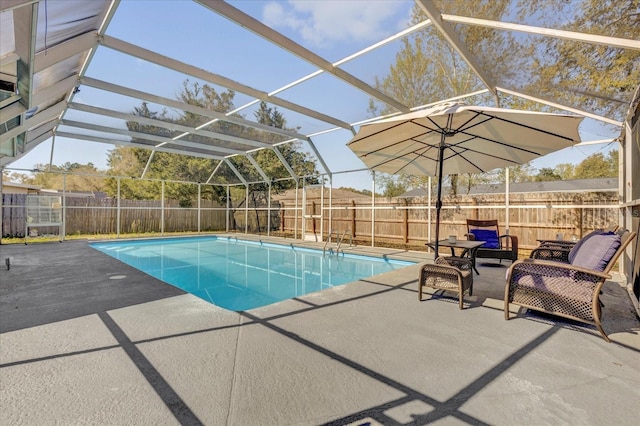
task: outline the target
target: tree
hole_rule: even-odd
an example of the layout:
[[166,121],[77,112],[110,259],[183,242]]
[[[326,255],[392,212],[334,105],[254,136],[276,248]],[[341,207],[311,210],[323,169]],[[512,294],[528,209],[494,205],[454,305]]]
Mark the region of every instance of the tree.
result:
[[555,173],[554,169],[550,168],[543,168],[539,169],[538,174],[535,176],[534,180],[538,182],[546,181],[550,181],[561,180],[561,176]]
[[408,189],[405,183],[400,179],[396,176],[384,174],[377,177],[376,179],[379,186],[383,188],[382,196],[391,198],[392,197],[396,197],[408,191]]
[[[533,180],[534,172],[535,170],[531,162],[525,163],[526,164],[512,166],[508,168],[509,172],[510,182],[512,183],[529,182]],[[500,169],[497,173],[497,182],[505,182],[505,169]]]
[[[632,49],[623,49],[606,45],[577,42],[552,38],[541,38],[538,49],[530,53],[532,59],[529,68],[531,76],[536,77],[523,89],[529,93],[539,93],[548,98],[562,99],[565,104],[578,106],[582,109],[591,111],[623,121],[628,102],[623,100],[633,93],[640,79],[640,52]],[[524,16],[534,13],[539,15],[543,5],[547,12],[542,18],[546,27],[554,27],[564,30],[577,31],[636,40],[640,39],[640,0],[630,0],[621,2],[613,0],[586,0],[571,2],[560,0],[545,0],[543,1],[521,1],[520,6],[520,14]],[[567,20],[568,15],[573,19]]]
[[369,197],[373,194],[372,193],[370,190],[362,189],[357,189],[350,187],[339,187],[338,190],[342,190],[351,192],[364,195]]
[[97,169],[92,162],[84,164],[66,162],[60,166],[53,165],[37,164],[34,165],[35,172],[30,176],[26,174],[17,174],[16,176],[22,183],[39,186],[45,189],[50,189],[83,192],[103,192],[106,188],[106,181],[102,176],[104,172]]
[[554,173],[559,176],[563,180],[574,179],[575,173],[575,165],[570,163],[562,163],[556,165],[553,170]]
[[472,188],[478,185],[491,183],[496,182],[496,172],[490,172],[478,174],[467,174],[459,175],[458,180],[458,186],[464,189],[466,194],[469,194]]
[[589,156],[575,167],[575,178],[580,179],[594,178],[613,177],[618,176],[618,162],[617,164],[618,153],[617,149],[609,152],[608,156],[606,157],[601,153],[596,153]]
[[[261,169],[271,180],[266,183],[257,172],[247,157],[238,155],[231,158],[231,162],[240,173],[246,175],[253,175],[253,181],[259,181],[247,187],[249,198],[252,202],[258,228],[261,228],[258,209],[259,205],[266,206],[270,188],[272,193],[279,193],[296,187],[296,183],[283,163],[273,150],[277,150],[297,176],[305,176],[306,184],[316,184],[320,181],[314,176],[318,174],[317,167],[310,154],[300,151],[301,146],[300,142],[290,142],[285,144],[281,144],[270,149],[262,149],[250,154]],[[285,130],[298,130],[287,128],[286,118],[274,107],[270,107],[266,102],[262,101],[254,115],[258,123]],[[251,139],[271,143],[281,142],[282,137],[273,133],[252,129]],[[239,206],[245,204],[243,199]]]
[[[134,137],[133,142],[149,145],[149,149],[125,147],[118,147],[111,151],[108,159],[111,174],[121,176],[141,177],[146,168],[145,178],[192,182],[206,182],[217,164],[216,160],[151,150],[155,146],[143,137]],[[191,87],[187,79],[183,85],[183,92],[179,97],[186,102],[221,112],[233,107],[233,90],[219,95],[214,89],[207,85],[201,86],[195,82]],[[159,199],[161,195],[161,185],[160,181],[138,180],[120,180],[121,196],[125,198],[142,199]],[[135,108],[133,114],[139,116],[181,125],[194,126],[201,124],[203,117],[187,112],[171,118],[166,110],[159,112],[150,110],[147,103],[143,102],[140,107]],[[198,192],[197,184],[169,183],[165,187],[165,197],[177,200],[182,207],[194,206]],[[177,137],[180,133],[163,127],[130,121],[126,124],[130,131],[169,138]],[[201,197],[224,201],[226,194],[224,188],[212,186],[202,186]],[[109,185],[111,195],[116,193],[116,180],[112,179]],[[201,141],[201,137],[193,134],[192,142]],[[223,124],[215,124],[220,128]]]
[[[233,169],[226,163],[216,160],[151,150],[155,146],[142,136],[134,138],[133,142],[150,145],[148,149],[125,147],[118,147],[109,153],[110,174],[121,176],[141,177],[146,168],[145,177],[158,180],[120,180],[120,189],[122,197],[159,199],[161,191],[159,180],[168,180],[190,182],[207,182],[216,170],[212,185],[201,185],[201,196],[215,200],[222,204],[227,203],[227,192],[224,186],[241,182]],[[245,189],[253,205],[260,225],[257,207],[261,204],[265,205],[269,188],[276,193],[296,186],[296,183],[273,150],[277,150],[298,176],[307,176],[306,181],[313,184],[318,182],[316,165],[309,153],[300,152],[300,143],[294,142],[280,145],[271,149],[261,149],[245,155],[230,156],[226,159],[249,184],[248,188],[232,187],[230,191],[232,198],[241,200],[236,208],[245,204]],[[234,91],[219,93],[209,85],[191,84],[187,79],[178,98],[187,103],[211,110],[225,113],[236,108],[233,103]],[[243,126],[221,120],[207,125],[206,130],[272,144],[284,141],[284,137],[275,133]],[[205,117],[188,112],[171,118],[166,111],[151,111],[145,101],[133,113],[139,116],[194,127],[204,124]],[[178,200],[181,206],[190,207],[197,201],[198,185],[168,181],[165,185],[165,194],[168,198]],[[259,123],[276,128],[290,130],[286,126],[286,120],[281,112],[261,101],[255,116]],[[172,138],[181,134],[163,127],[131,121],[127,123],[129,129],[135,132]],[[194,143],[211,144],[208,138],[190,133],[184,139]],[[245,151],[251,147],[239,142],[225,142],[225,147]],[[247,156],[251,156],[270,180],[266,183]],[[113,178],[110,183],[110,193],[115,194],[117,181]]]
[[[483,85],[473,71],[436,29],[431,26],[402,39],[402,47],[396,56],[395,64],[391,66],[387,75],[382,78],[375,77],[375,87],[411,108],[479,90]],[[495,72],[501,75],[511,75],[518,64],[497,60],[499,53],[493,48],[503,45],[510,36],[475,26],[469,26],[462,29],[462,35],[471,53],[480,53],[490,61]],[[464,0],[439,2],[439,8],[446,7],[447,13],[465,15],[471,14],[485,17],[489,19],[498,19],[506,13],[509,2],[505,0],[486,2],[471,2]],[[454,175],[448,177],[452,194],[458,193],[458,183],[463,181],[468,189],[483,180],[476,175],[468,174],[463,180]],[[372,116],[395,112],[387,106],[377,104],[371,99],[369,110]],[[426,16],[418,6],[414,6],[412,13],[412,25],[425,20]],[[428,181],[424,178],[420,178],[419,186],[424,187]],[[485,96],[480,98],[486,102],[490,99]],[[408,183],[407,187],[416,187]]]
[[2,172],[3,182],[24,183],[25,185],[30,178],[31,180],[31,175],[24,173],[13,171],[11,172],[7,170],[3,169]]
[[[455,29],[464,45],[489,78],[501,86],[596,112],[623,121],[628,99],[640,80],[639,51],[631,49],[624,49],[541,36],[524,36],[515,32],[497,30],[471,25],[455,24]],[[612,0],[587,0],[571,2],[564,0],[478,1],[436,1],[436,6],[446,14],[480,17],[484,19],[529,22],[531,16],[535,16],[539,26],[632,39],[640,39],[640,0],[632,0],[620,3]],[[404,39],[396,60],[386,76],[375,80],[378,89],[412,108],[471,92],[485,87],[467,65],[433,27],[428,27]],[[543,111],[553,111],[552,107],[537,104],[516,96],[500,94],[500,106],[522,109],[534,108]],[[369,109],[373,116],[394,111],[371,100]],[[512,177],[519,181],[531,179],[530,169],[512,169]],[[423,21],[425,16],[417,5],[413,10],[412,24]],[[566,179],[570,171],[567,167],[554,173]],[[485,95],[475,98],[481,103],[491,102],[491,98]],[[453,178],[452,191],[457,192],[456,178]],[[583,88],[593,88],[589,93]]]

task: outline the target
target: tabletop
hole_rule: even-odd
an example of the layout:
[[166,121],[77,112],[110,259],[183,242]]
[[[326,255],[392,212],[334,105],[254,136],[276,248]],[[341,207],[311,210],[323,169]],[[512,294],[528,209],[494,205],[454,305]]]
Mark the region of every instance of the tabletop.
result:
[[[456,248],[469,249],[473,249],[479,247],[485,243],[485,241],[463,240],[457,240],[454,242],[450,242],[448,239],[438,240],[438,246],[445,247]],[[429,246],[435,246],[435,242],[430,242],[432,243],[428,243]]]

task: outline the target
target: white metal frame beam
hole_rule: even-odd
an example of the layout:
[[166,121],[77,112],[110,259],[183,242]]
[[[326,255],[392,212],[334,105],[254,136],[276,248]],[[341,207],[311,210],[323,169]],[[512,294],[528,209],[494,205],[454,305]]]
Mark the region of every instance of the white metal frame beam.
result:
[[[81,77],[80,84],[106,91],[155,103],[172,108],[176,108],[185,111],[211,118],[215,118],[224,121],[276,134],[295,139],[306,139],[307,136],[299,133],[254,122],[239,117],[231,116],[227,116],[222,113],[186,103],[141,91],[92,78],[86,77]],[[253,141],[254,144],[259,143],[255,146],[264,146],[260,143]]]
[[431,21],[433,26],[442,34],[445,39],[458,53],[474,72],[478,77],[494,96],[498,102],[496,85],[479,64],[475,58],[460,39],[449,23],[443,20],[440,10],[435,6],[431,0],[415,0],[419,6]]
[[292,168],[286,160],[282,154],[277,147],[273,147],[273,151],[286,169],[294,180],[298,181],[299,177]]
[[[116,139],[111,139],[95,136],[78,134],[56,130],[56,136],[93,142],[103,143],[113,145],[119,145],[152,150],[154,148],[147,145],[134,143]],[[210,159],[219,160],[219,156],[212,155],[194,152],[189,154],[190,156]],[[161,147],[154,150],[158,151],[179,154],[184,154],[183,150]]]
[[69,109],[121,119],[127,121],[136,121],[136,122],[159,127],[174,131],[193,134],[213,139],[223,140],[234,143],[255,147],[269,148],[272,146],[262,142],[258,142],[251,140],[203,130],[196,130],[194,128],[178,124],[136,115],[94,106],[72,102],[69,105]]
[[99,38],[100,45],[107,47],[125,54],[127,54],[178,72],[218,85],[234,90],[279,106],[336,126],[349,129],[349,124],[343,121],[311,109],[277,97],[269,96],[267,92],[252,88],[223,76],[216,74],[210,72],[134,45],[116,38],[104,35]]
[[[337,67],[385,45],[390,43],[428,26],[431,24],[430,20],[426,20],[399,32],[385,39],[348,56],[332,64],[333,67]],[[270,92],[269,93],[269,97],[292,88],[325,72],[326,71],[320,69]],[[241,111],[259,102],[259,100],[255,99],[233,110],[232,113]]]
[[640,40],[636,40],[583,33],[518,24],[461,16],[442,14],[441,17],[443,21],[479,26],[497,29],[528,33],[536,35],[569,40],[626,49],[640,50]]
[[36,44],[38,13],[38,2],[24,7],[19,7],[13,11],[15,40],[15,52],[19,57],[17,64],[17,88],[21,97],[20,102],[29,110],[32,106],[32,97],[34,66],[34,61]]
[[78,76],[74,74],[52,85],[35,92],[32,97],[32,104],[35,106],[56,100],[66,98],[66,94],[73,90],[78,84]]
[[0,0],[0,12],[5,12],[19,8],[28,5],[39,2],[41,0]]
[[[2,123],[6,122],[13,119],[18,116],[24,114],[28,109],[21,103],[16,101],[9,105],[2,108],[2,113],[1,117]],[[16,96],[16,98],[18,97],[20,96]]]
[[[57,119],[66,107],[66,101],[62,101],[34,115],[28,119],[24,120],[22,124],[0,135],[0,142],[4,142],[22,133],[27,132],[31,129],[36,128],[50,121]],[[28,139],[28,134],[25,138]]]
[[223,163],[223,162],[221,159],[217,164],[213,171],[205,183],[205,184],[209,184],[211,180],[214,176]]
[[[15,156],[4,156],[0,157],[0,166],[3,166],[27,154],[32,149],[41,143],[47,140],[53,136],[53,130],[57,124],[57,119],[52,119],[51,121],[37,124],[35,128],[27,133],[25,135],[24,151],[20,152],[15,152]],[[23,133],[21,132],[17,134]]]
[[[173,140],[170,138],[122,129],[65,119],[61,119],[60,125],[110,134],[128,136],[153,142],[158,143],[162,146],[169,144],[210,151],[214,154],[219,155],[222,159],[225,155],[232,154],[243,154],[245,151],[231,149],[202,143],[193,142],[182,140]],[[155,145],[149,145],[149,149],[153,149]],[[185,151],[186,155],[190,151]]]
[[330,169],[320,154],[312,140],[308,137],[307,141],[310,147],[314,153],[316,157],[321,164],[326,173],[329,176],[330,180],[332,177],[332,173]]
[[498,91],[525,99],[543,104],[574,113],[600,121],[621,127],[624,123],[575,108],[564,105],[542,98],[529,95],[519,92],[499,87],[496,87]]
[[257,162],[253,157],[252,153],[247,153],[246,156],[250,163],[254,166],[257,171],[261,176],[265,182],[269,183],[271,180],[262,169]]
[[27,141],[26,139],[25,144],[31,147],[35,146],[32,144],[39,144],[40,142],[53,135],[53,129],[59,124],[57,119],[42,124],[37,127],[32,129],[29,131]]
[[227,164],[227,165],[238,178],[242,183],[244,186],[248,188],[248,183],[246,180],[233,164],[231,162],[228,158],[226,158],[222,160],[222,161]]
[[317,67],[324,71],[333,75],[352,86],[357,88],[372,97],[401,112],[409,112],[409,107],[388,96],[354,76],[335,66],[330,62],[300,45],[292,40],[229,4],[225,2],[213,0],[194,0],[203,6],[217,13],[235,23],[249,30]]

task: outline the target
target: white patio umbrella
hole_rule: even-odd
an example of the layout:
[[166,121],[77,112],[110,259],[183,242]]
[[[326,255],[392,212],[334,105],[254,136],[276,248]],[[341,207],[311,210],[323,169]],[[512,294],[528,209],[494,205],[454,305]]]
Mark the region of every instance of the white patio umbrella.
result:
[[443,175],[486,172],[498,168],[521,164],[580,142],[578,127],[583,118],[579,116],[536,112],[479,106],[471,106],[460,103],[446,103],[427,109],[369,123],[362,125],[356,135],[347,145],[371,170],[393,174],[438,177],[436,211],[436,232],[435,253],[438,257],[438,248],[442,182]]

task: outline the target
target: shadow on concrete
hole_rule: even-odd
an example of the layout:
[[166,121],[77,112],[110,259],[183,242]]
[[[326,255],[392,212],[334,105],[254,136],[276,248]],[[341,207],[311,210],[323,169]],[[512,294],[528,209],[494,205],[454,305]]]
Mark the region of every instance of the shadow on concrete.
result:
[[[27,245],[0,245],[0,257],[3,261],[0,273],[0,333],[12,331],[70,319],[183,294],[184,291],[156,279],[109,256],[91,248],[83,241],[70,241],[61,243],[43,243]],[[11,269],[4,267],[6,257],[10,259]]]
[[[391,285],[369,279],[360,281],[379,286],[376,290],[363,294],[317,305],[308,299],[297,299],[304,302],[304,306],[288,312],[261,318],[249,312],[238,312],[249,321],[240,324],[209,328],[174,334],[133,342],[107,313],[111,310],[183,294],[181,290],[153,278],[109,256],[88,247],[85,242],[67,242],[26,246],[2,246],[0,252],[2,258],[11,257],[11,269],[2,271],[0,290],[0,332],[6,332],[93,314],[97,314],[126,353],[158,395],[181,424],[202,424],[199,419],[138,348],[140,343],[168,339],[230,328],[260,325],[396,390],[403,393],[402,397],[330,421],[325,425],[341,425],[351,423],[366,424],[369,419],[385,425],[400,424],[386,413],[390,409],[417,401],[434,408],[426,414],[413,416],[412,424],[427,424],[449,417],[471,424],[485,424],[481,420],[462,411],[461,406],[556,333],[564,325],[558,323],[505,358],[447,400],[440,401],[390,377],[335,352],[330,349],[274,324],[279,319],[396,291],[417,293],[411,286],[415,286],[417,279]],[[465,309],[479,307],[495,293],[499,295],[504,286],[499,277],[493,278],[483,273],[478,279],[481,294],[465,302]],[[443,295],[438,295],[422,303],[444,303],[447,297]],[[33,359],[19,362],[20,364],[38,361]],[[96,350],[110,349],[115,346],[108,346]],[[59,356],[71,356],[76,353],[67,353]]]

